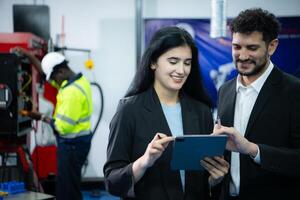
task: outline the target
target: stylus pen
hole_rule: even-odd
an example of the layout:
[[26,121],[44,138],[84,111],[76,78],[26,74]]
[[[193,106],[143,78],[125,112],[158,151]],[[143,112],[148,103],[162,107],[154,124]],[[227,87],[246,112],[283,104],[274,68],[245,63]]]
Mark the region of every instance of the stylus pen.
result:
[[216,120],[217,128],[221,128],[221,120],[219,116],[218,115]]

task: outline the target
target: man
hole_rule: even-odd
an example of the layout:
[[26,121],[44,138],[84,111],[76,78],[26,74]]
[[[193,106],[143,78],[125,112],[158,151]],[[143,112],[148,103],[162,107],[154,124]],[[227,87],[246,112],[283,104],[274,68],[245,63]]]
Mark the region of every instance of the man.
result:
[[236,78],[225,83],[219,90],[218,113],[223,126],[215,126],[214,134],[228,134],[226,158],[231,162],[230,174],[224,180],[220,192],[220,199],[225,200],[256,200],[269,199],[273,200],[294,199],[300,199],[300,83],[299,79],[280,71],[270,60],[278,45],[278,34],[281,26],[274,15],[265,10],[259,9],[249,9],[241,12],[231,23],[232,39],[232,56],[239,74]]
[[51,79],[60,87],[57,96],[57,102],[53,119],[51,119],[40,113],[32,112],[28,114],[30,117],[50,123],[57,135],[57,152],[58,168],[56,194],[56,200],[82,199],[81,188],[80,190],[81,178],[81,169],[87,157],[90,148],[92,135],[90,130],[91,126],[90,118],[92,113],[92,99],[90,83],[81,73],[76,74],[70,69],[64,56],[56,52],[50,52],[42,60],[41,64],[47,80]]

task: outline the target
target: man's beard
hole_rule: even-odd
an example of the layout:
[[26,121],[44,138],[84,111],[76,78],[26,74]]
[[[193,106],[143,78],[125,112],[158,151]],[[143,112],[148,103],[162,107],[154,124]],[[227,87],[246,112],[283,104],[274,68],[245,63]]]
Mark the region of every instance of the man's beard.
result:
[[[239,59],[236,60],[235,63],[238,73],[243,76],[253,76],[261,73],[264,69],[268,61],[269,60],[265,57],[263,58],[265,58],[263,62],[264,63],[262,63],[258,65],[257,64],[254,60],[252,60],[248,59],[243,61]],[[240,71],[238,67],[237,68],[239,62],[240,63],[250,63],[254,64],[255,67],[254,67],[252,71],[246,72]]]

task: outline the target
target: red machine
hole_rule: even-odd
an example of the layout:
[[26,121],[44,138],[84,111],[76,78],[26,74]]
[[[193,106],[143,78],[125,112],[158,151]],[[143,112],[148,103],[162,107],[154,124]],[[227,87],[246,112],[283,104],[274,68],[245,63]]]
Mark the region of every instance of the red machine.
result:
[[[30,33],[0,33],[0,53],[10,53],[10,50],[14,47],[19,46],[24,48],[32,52],[36,57],[40,59],[46,54],[47,48],[47,43],[42,39]],[[32,94],[33,110],[38,110],[38,97],[35,86],[38,81],[39,77],[39,75],[37,71],[34,67],[31,67],[32,87]]]
[[[37,58],[41,60],[46,53],[47,49],[47,43],[42,39],[30,33],[0,33],[0,53],[5,55],[10,53],[11,49],[17,46],[22,47],[32,52]],[[46,178],[49,173],[56,174],[56,146],[42,147],[36,146],[32,155],[33,164],[39,178]],[[30,65],[30,69],[25,73],[29,73],[31,78],[31,86],[26,94],[31,97],[32,106],[32,110],[38,111],[39,109],[38,95],[36,87],[37,84],[40,80],[40,75],[34,66]],[[25,160],[25,154],[21,150],[19,142],[16,142],[16,145],[12,147],[11,145],[11,137],[9,141],[1,137],[1,130],[0,132],[0,152],[16,152],[22,162],[21,163],[25,172],[28,172],[29,167]],[[48,82],[44,82],[44,98],[48,100],[55,106],[56,102],[57,89],[53,88]],[[28,62],[25,57],[24,60],[21,60],[21,64],[26,62],[28,66]],[[18,79],[23,79],[18,75],[17,75]],[[1,66],[0,64],[0,74],[1,72]]]
[[17,32],[13,33],[0,33],[0,53],[9,53],[11,48],[12,48],[16,46],[20,46],[24,48],[34,52],[34,53],[37,57],[42,58],[45,54],[47,50],[47,43],[42,39],[38,37],[31,33],[26,33]]

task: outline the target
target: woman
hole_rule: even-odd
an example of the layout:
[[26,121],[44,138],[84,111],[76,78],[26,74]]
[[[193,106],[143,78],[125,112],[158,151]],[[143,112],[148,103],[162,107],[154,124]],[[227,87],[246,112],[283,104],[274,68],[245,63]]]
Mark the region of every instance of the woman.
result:
[[110,124],[110,133],[107,151],[107,161],[104,167],[105,181],[108,191],[112,194],[120,196],[124,199],[160,200],[171,199],[184,199],[188,200],[197,199],[208,199],[209,195],[208,189],[209,185],[213,186],[220,182],[228,171],[229,166],[227,162],[219,157],[205,159],[200,163],[211,173],[208,180],[208,174],[200,171],[181,171],[171,170],[170,165],[172,145],[167,145],[178,135],[188,134],[211,133],[213,129],[213,122],[210,109],[211,104],[201,82],[198,59],[198,51],[189,33],[177,27],[167,27],[160,30],[155,34],[142,58],[141,64],[129,89],[124,99],[120,101],[117,111]]

